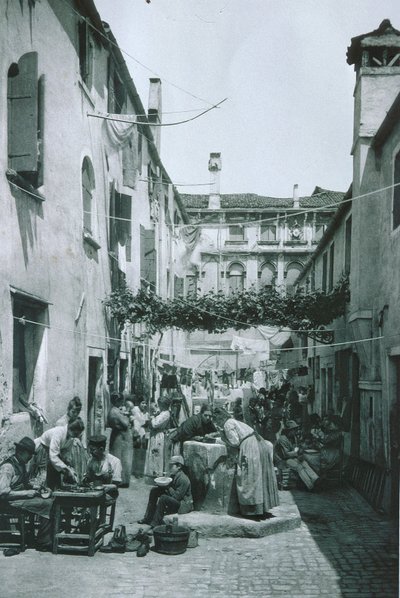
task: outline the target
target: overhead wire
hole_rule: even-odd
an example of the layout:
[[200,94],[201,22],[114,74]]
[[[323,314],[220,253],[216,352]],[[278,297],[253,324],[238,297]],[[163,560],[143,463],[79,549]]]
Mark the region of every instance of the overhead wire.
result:
[[[63,332],[68,332],[75,335],[94,337],[98,338],[107,342],[112,340],[122,344],[129,343],[133,345],[141,345],[154,348],[154,344],[144,342],[139,338],[132,339],[116,337],[84,331],[54,326],[28,319],[23,316],[13,316],[13,319],[19,321],[22,325],[31,324],[41,326],[50,330],[57,330]],[[277,348],[271,349],[276,352],[302,351],[312,349],[335,347],[340,346],[356,344],[371,342],[388,338],[400,337],[399,333],[396,334],[382,335],[355,340],[342,341],[335,343],[312,345],[302,347],[282,348]],[[238,353],[238,350],[229,349],[220,347],[212,350],[217,351],[233,353]],[[187,346],[188,350],[201,348],[199,345]],[[173,347],[162,344],[161,347],[164,349],[172,349]]]
[[81,19],[83,19],[91,29],[95,31],[111,45],[117,48],[121,53],[126,55],[136,63],[149,72],[156,76],[161,78],[164,82],[184,93],[200,101],[210,105],[210,106],[214,107],[213,103],[189,91],[178,85],[166,78],[162,77],[155,71],[143,63],[131,54],[122,48],[115,42],[99,29],[87,18],[83,16],[80,12],[73,8],[67,0],[62,0],[68,7],[72,11]]
[[[167,127],[179,125],[188,123],[197,119],[214,109],[217,108],[229,98],[225,98],[222,100],[198,114],[190,118],[170,123],[145,122],[123,118],[118,118],[107,115],[96,113],[87,112],[87,116],[90,117],[97,118],[105,120],[126,123],[136,125],[148,125],[152,127]],[[121,116],[127,116],[126,114]]]

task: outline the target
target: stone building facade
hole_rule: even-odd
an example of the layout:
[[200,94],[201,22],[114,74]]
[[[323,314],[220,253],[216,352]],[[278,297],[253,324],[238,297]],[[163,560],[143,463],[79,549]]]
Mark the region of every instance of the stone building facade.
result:
[[[326,190],[317,186],[311,196],[299,196],[298,186],[294,184],[292,197],[280,198],[247,194],[220,194],[221,157],[220,153],[211,153],[209,162],[210,190],[209,195],[194,195],[182,194],[182,198],[193,225],[200,229],[196,249],[196,257],[187,273],[185,290],[188,295],[195,289],[201,293],[212,291],[228,293],[233,291],[254,288],[259,290],[272,285],[284,293],[292,293],[296,279],[324,233],[344,193]],[[235,369],[238,364],[237,355],[230,350],[234,329],[223,334],[213,335],[205,333],[191,334],[189,343],[192,347],[193,363],[199,361],[208,352],[217,352]],[[262,338],[254,329],[240,334],[249,337]]]
[[[144,109],[112,32],[101,20],[92,0],[64,2],[49,0],[35,3],[24,1],[1,3],[0,16],[1,99],[0,196],[2,204],[0,266],[0,450],[6,450],[19,435],[37,435],[65,412],[69,400],[77,394],[85,404],[82,412],[89,434],[104,428],[110,390],[130,391],[149,388],[154,339],[144,341],[141,327],[126,329],[120,333],[101,302],[124,279],[134,290],[144,283],[166,296],[174,292],[173,253],[180,242],[172,233],[171,222],[187,222],[186,211],[159,157],[159,123],[161,119],[161,82],[151,79],[148,112]],[[169,284],[164,274],[170,270]],[[133,115],[124,121],[123,114]]]
[[298,286],[322,288],[330,278],[335,281],[345,272],[349,277],[351,298],[344,316],[332,324],[334,346],[325,346],[312,339],[293,339],[298,348],[285,358],[297,364],[310,366],[308,382],[315,387],[315,399],[312,409],[322,414],[330,409],[342,416],[346,432],[345,452],[349,458],[349,475],[354,478],[360,489],[375,506],[396,513],[398,506],[398,463],[400,384],[400,174],[400,33],[388,21],[383,21],[378,29],[352,39],[347,55],[348,64],[354,65],[356,76],[354,100],[353,179],[351,188],[322,239],[300,275]]

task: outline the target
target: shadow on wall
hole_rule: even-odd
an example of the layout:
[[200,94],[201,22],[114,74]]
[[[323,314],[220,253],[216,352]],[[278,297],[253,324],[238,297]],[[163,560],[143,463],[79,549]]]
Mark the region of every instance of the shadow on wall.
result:
[[37,230],[36,219],[39,218],[43,219],[43,209],[41,201],[33,198],[23,191],[11,185],[10,188],[13,198],[14,196],[19,226],[21,242],[24,258],[25,267],[29,262],[29,250],[32,250],[37,240]]

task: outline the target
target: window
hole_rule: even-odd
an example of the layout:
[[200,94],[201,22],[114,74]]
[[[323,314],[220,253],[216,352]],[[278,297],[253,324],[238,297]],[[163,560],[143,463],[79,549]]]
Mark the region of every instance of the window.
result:
[[322,291],[325,292],[327,291],[327,275],[328,257],[327,253],[326,251],[323,255],[322,270]]
[[276,241],[277,235],[277,230],[276,225],[261,225],[260,236],[260,241],[263,242],[272,242]]
[[334,243],[332,243],[330,247],[329,254],[329,276],[328,287],[328,291],[330,291],[333,289],[334,281]]
[[174,298],[183,297],[184,293],[184,278],[176,276],[175,274],[174,281]]
[[275,279],[276,275],[276,270],[272,264],[267,263],[263,264],[259,273],[259,279],[260,283],[259,284],[260,288],[265,288],[263,287],[271,288],[274,284]]
[[241,291],[244,289],[244,283],[245,271],[243,265],[239,264],[240,263],[235,263],[230,265],[228,272],[228,287],[230,292]]
[[38,78],[38,56],[35,51],[22,55],[18,63],[14,63],[9,67],[7,83],[8,113],[8,167],[15,171],[30,184],[38,188],[42,183],[44,110],[44,77]]
[[89,158],[85,157],[82,164],[81,176],[82,192],[83,214],[83,223],[84,231],[92,235],[93,233],[92,229],[93,221],[92,223],[93,202],[95,185],[93,168]]
[[120,256],[121,248],[125,248],[125,261],[131,262],[131,246],[132,242],[131,231],[131,196],[116,192],[113,185],[111,187],[110,200],[109,239],[109,250],[117,258]]
[[[141,258],[140,262],[141,280],[147,282],[153,291],[156,291],[157,279],[157,254],[155,244],[155,229],[145,229],[141,224],[140,229],[140,240]],[[169,272],[167,272],[167,279],[169,276]]]
[[13,293],[13,392],[13,412],[26,411],[26,404],[34,400],[34,391],[40,395],[42,383],[41,375],[46,369],[46,352],[43,348],[46,330],[47,316],[47,304],[39,301],[25,294]]
[[93,56],[93,45],[89,33],[89,26],[86,19],[82,19],[78,25],[78,43],[79,65],[79,69],[81,77],[86,86],[90,88],[92,84]]
[[345,261],[344,268],[345,274],[349,275],[351,268],[351,248],[352,226],[352,218],[351,216],[346,220],[345,229]]
[[400,151],[396,156],[394,164],[394,184],[396,185],[393,190],[393,229],[396,229],[400,224]]
[[119,114],[123,113],[125,106],[127,96],[126,89],[115,67],[115,64],[113,59],[110,55],[108,65],[108,110],[110,113]]
[[295,289],[294,285],[301,271],[302,267],[300,264],[289,264],[286,274],[286,292],[289,296],[293,294]]
[[244,240],[244,227],[239,225],[230,225],[229,228],[229,241],[239,242]]

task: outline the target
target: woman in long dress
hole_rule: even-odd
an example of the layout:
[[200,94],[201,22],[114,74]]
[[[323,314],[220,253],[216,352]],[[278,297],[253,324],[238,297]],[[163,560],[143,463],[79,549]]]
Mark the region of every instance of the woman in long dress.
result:
[[236,485],[241,516],[259,519],[268,517],[270,509],[279,505],[279,500],[277,484],[273,463],[273,444],[263,439],[258,433],[245,423],[232,418],[230,414],[220,407],[213,410],[214,422],[222,431],[222,440],[230,447],[237,451]]
[[150,435],[146,455],[144,471],[144,475],[152,478],[160,476],[166,471],[168,458],[166,454],[165,445],[165,431],[169,428],[170,418],[170,400],[166,398],[160,398],[158,403],[160,411],[158,415],[151,417],[149,421],[149,425]]
[[123,414],[120,408],[123,406],[124,398],[121,393],[113,392],[110,398],[112,406],[108,414],[107,424],[112,430],[110,440],[110,446],[109,453],[120,459],[122,466],[122,482],[119,487],[129,487],[132,467],[133,451],[133,443],[132,432],[129,417]]

